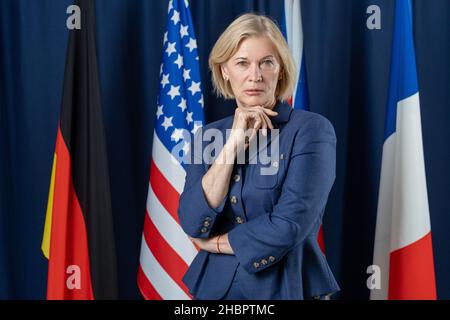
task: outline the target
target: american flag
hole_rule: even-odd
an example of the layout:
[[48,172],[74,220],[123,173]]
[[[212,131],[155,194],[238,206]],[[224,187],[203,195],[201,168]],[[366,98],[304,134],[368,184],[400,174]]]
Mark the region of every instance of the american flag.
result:
[[197,46],[188,0],[170,0],[168,8],[167,30],[164,35],[162,64],[160,70],[160,83],[155,126],[149,184],[140,259],[140,266],[138,272],[138,286],[145,299],[159,300],[188,299],[192,298],[181,279],[198,251],[180,227],[177,212],[180,195],[183,189],[186,174],[185,165],[172,155],[175,146],[180,147],[185,155],[189,150],[190,145],[186,136],[187,131],[192,136],[204,123],[203,104]]

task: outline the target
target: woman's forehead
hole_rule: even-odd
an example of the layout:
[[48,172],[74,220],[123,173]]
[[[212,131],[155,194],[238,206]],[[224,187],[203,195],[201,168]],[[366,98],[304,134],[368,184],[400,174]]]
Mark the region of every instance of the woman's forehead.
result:
[[270,56],[277,57],[277,52],[275,47],[271,40],[267,37],[249,37],[242,40],[238,47],[238,49],[235,54],[230,58],[235,59],[240,58],[251,59],[261,59]]

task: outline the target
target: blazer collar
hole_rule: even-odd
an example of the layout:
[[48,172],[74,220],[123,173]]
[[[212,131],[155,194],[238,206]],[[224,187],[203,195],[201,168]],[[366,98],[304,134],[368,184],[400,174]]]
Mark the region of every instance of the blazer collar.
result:
[[288,122],[289,119],[293,110],[291,106],[286,102],[278,102],[278,103],[273,110],[279,113],[275,116],[270,118],[273,124],[274,123],[279,124],[283,123]]
[[[288,122],[290,118],[293,108],[286,102],[278,102],[274,109],[272,109],[278,113],[277,115],[273,117],[269,117],[272,123],[273,125],[274,123],[277,128],[279,123],[280,124]],[[226,126],[227,128],[231,128],[234,119],[233,116],[230,116],[228,122]]]

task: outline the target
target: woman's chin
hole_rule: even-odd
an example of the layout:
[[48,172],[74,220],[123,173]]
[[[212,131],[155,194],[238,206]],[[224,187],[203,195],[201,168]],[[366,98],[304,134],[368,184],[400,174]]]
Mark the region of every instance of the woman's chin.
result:
[[242,101],[244,105],[248,107],[263,106],[267,105],[268,103],[267,99],[262,99],[259,97],[255,97],[253,98],[245,99],[245,101]]

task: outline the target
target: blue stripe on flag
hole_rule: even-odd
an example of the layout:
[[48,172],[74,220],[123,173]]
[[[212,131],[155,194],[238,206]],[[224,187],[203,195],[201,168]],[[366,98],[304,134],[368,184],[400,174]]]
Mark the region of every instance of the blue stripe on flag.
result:
[[299,81],[298,81],[296,93],[296,98],[294,102],[294,109],[298,109],[309,110],[309,101],[307,87],[306,70],[306,66],[304,56],[304,54],[302,54],[303,59],[302,57],[301,65]]
[[413,35],[412,18],[412,10],[410,0],[396,0],[394,28],[390,76],[389,92],[385,128],[385,140],[396,131],[396,123],[397,103],[402,100],[411,96],[418,92],[418,87],[415,56]]

